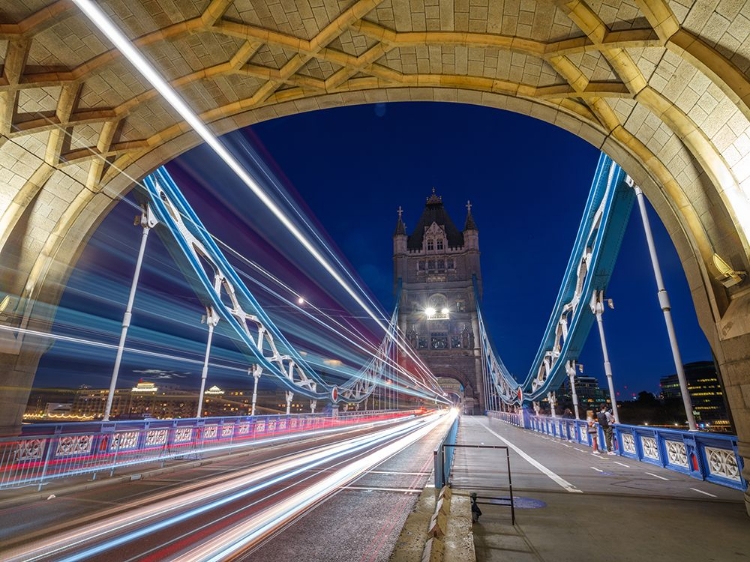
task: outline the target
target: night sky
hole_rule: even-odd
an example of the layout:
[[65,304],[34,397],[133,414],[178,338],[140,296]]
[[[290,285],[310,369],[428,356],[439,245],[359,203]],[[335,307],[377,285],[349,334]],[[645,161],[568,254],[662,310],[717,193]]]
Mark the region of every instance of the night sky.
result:
[[[565,131],[527,117],[488,108],[442,103],[393,103],[324,110],[265,122],[228,136],[226,140],[240,156],[248,157],[251,145],[267,167],[379,301],[387,316],[393,308],[392,237],[400,205],[408,231],[416,224],[433,187],[459,229],[463,226],[468,199],[478,228],[484,290],[482,309],[486,324],[503,362],[519,381],[526,379],[556,298],[581,217],[599,154],[596,149]],[[87,341],[57,342],[41,361],[34,386],[108,386],[141,231],[131,225],[137,210],[131,194],[113,210],[94,235],[71,277],[53,331]],[[167,166],[214,237],[236,252],[236,265],[249,269],[239,255],[272,271],[320,306],[356,318],[361,312],[331,287],[332,282],[311,264],[308,257],[230,176],[227,168],[205,147],[196,147]],[[150,237],[128,347],[153,352],[152,356],[126,352],[120,378],[123,387],[142,378],[198,386],[206,327],[199,324],[202,308],[156,235]],[[675,372],[639,212],[635,206],[606,297],[614,299],[615,310],[605,310],[604,322],[616,388],[622,400],[642,390],[657,392],[659,378]],[[655,212],[650,216],[684,363],[711,359],[710,349],[699,327],[679,259]],[[208,383],[235,387],[250,384],[245,365],[227,336],[217,336]],[[580,359],[586,375],[596,376],[606,388],[600,343],[595,324]],[[277,307],[283,327],[295,313],[269,299],[269,314]],[[376,334],[373,326],[362,325],[362,332]]]

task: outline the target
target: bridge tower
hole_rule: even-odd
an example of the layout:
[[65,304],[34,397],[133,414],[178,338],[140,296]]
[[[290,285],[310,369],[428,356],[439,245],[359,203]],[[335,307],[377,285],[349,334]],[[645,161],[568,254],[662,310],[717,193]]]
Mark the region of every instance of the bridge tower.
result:
[[443,206],[442,197],[437,195],[433,187],[432,195],[427,198],[425,207],[415,229],[408,235],[400,207],[397,225],[393,238],[394,286],[396,291],[401,284],[401,303],[398,320],[399,328],[424,362],[436,377],[454,379],[464,387],[464,413],[482,413],[484,401],[484,393],[473,280],[475,275],[481,298],[482,282],[477,227],[471,213],[471,202],[467,203],[467,213],[463,231],[458,230]]

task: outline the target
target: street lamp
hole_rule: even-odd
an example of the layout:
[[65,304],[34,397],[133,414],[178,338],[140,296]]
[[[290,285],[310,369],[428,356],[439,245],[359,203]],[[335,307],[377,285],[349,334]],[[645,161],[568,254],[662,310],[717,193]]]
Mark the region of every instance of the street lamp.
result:
[[[571,388],[572,398],[574,409],[576,419],[580,419],[579,412],[578,397],[576,391],[575,384],[575,380],[576,362],[569,360],[566,363],[566,373],[568,374]],[[583,372],[583,365],[578,363],[578,367],[581,373]]]
[[208,334],[203,366],[202,371],[198,403],[198,408],[196,418],[200,418],[203,405],[204,394],[209,362],[211,345],[214,329],[219,322],[220,318],[212,306],[208,306],[206,309],[206,314],[201,319],[201,323],[206,323],[208,327]]
[[135,296],[145,252],[148,235],[153,227],[158,224],[158,220],[149,206],[145,204],[140,217],[136,216],[134,222],[135,227],[139,225],[143,228],[140,246],[130,290],[128,302],[126,306],[126,310],[123,317],[121,333],[119,342],[104,414],[103,421],[109,421],[114,396],[126,339],[131,319]]
[[594,292],[590,303],[591,311],[595,314],[598,326],[604,361],[604,368],[607,379],[613,414],[616,423],[620,423],[616,400],[616,396],[613,381],[613,377],[607,348],[602,316],[604,308],[604,302],[607,302],[610,309],[614,309],[614,307],[612,299],[605,299],[602,289]]

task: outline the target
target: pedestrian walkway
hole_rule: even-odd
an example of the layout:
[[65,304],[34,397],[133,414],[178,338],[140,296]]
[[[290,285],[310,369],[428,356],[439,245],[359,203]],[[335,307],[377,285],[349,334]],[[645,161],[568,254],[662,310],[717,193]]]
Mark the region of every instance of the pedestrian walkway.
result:
[[[457,448],[451,478],[454,493],[477,493],[482,514],[478,523],[473,525],[477,561],[527,562],[534,561],[574,562],[606,560],[610,562],[741,560],[750,559],[750,520],[745,509],[742,492],[701,481],[682,474],[617,456],[595,455],[589,448],[479,416],[462,416],[457,439],[457,445],[506,446],[510,456],[511,480],[507,476],[505,449]],[[515,526],[511,522],[509,482],[512,486],[515,509]]]

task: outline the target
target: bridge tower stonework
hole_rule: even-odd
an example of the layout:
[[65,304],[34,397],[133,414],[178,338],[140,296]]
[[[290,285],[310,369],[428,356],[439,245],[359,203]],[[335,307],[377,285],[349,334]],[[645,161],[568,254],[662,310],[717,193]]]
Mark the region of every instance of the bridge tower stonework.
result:
[[478,332],[474,277],[481,297],[482,283],[478,237],[479,233],[471,212],[471,204],[467,202],[467,214],[463,230],[458,230],[445,209],[442,200],[434,191],[427,199],[424,210],[414,230],[409,235],[403,221],[401,207],[393,240],[394,287],[401,290],[398,326],[421,359],[436,377],[449,378],[458,381],[464,388],[464,413],[481,413],[484,408],[484,394]]

